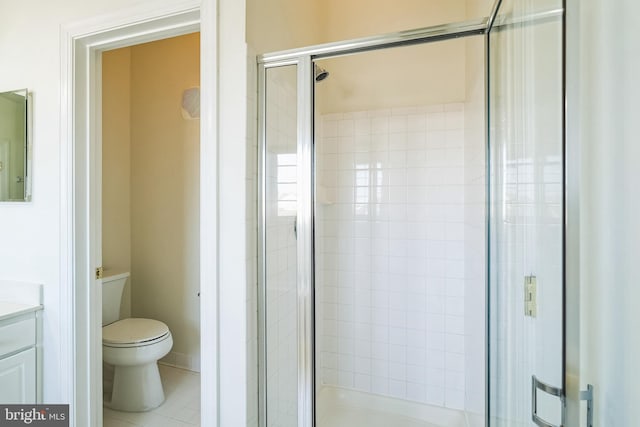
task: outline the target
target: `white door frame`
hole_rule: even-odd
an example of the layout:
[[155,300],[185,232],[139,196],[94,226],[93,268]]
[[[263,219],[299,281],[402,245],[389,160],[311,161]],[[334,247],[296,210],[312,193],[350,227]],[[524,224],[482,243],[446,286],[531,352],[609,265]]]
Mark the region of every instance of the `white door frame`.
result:
[[197,31],[201,31],[201,115],[200,188],[201,222],[200,226],[201,336],[201,387],[202,425],[218,425],[218,316],[217,263],[210,260],[217,260],[217,177],[218,173],[217,128],[217,2],[213,0],[185,0],[169,7],[160,7],[152,2],[87,21],[63,27],[61,37],[61,223],[60,305],[61,376],[69,381],[62,385],[62,396],[67,396],[71,407],[71,426],[102,426],[102,372],[101,313],[91,307],[101,307],[100,282],[95,279],[95,269],[101,263],[99,202],[101,183],[101,87],[101,51],[123,47]]

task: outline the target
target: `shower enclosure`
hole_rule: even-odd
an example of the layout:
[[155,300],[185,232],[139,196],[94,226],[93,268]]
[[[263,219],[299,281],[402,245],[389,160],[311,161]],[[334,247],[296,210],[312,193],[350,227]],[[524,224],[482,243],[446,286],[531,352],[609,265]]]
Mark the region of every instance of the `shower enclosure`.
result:
[[259,260],[260,424],[264,426],[302,427],[391,426],[565,426],[564,237],[564,135],[563,4],[556,1],[499,0],[487,19],[264,55],[259,58],[260,182]]

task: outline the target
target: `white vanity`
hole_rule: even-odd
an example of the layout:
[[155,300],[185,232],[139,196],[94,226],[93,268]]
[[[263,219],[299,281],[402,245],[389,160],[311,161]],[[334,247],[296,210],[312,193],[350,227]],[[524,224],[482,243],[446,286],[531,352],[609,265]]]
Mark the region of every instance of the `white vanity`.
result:
[[42,399],[41,373],[42,345],[42,286],[38,284],[0,280],[0,385],[0,404],[26,404],[41,403]]

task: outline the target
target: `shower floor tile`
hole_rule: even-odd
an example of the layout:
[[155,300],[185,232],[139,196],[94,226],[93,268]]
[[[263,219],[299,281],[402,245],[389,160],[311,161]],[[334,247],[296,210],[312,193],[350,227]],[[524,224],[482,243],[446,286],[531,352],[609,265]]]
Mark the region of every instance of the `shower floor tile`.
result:
[[386,413],[379,411],[374,411],[362,408],[344,407],[333,408],[331,413],[319,419],[318,427],[387,427],[391,426],[396,427],[441,427],[440,425],[410,418]]
[[387,396],[378,395],[345,388],[324,385],[319,391],[317,397],[317,427],[463,427],[467,425],[464,412]]
[[165,401],[160,407],[148,412],[133,413],[116,411],[108,408],[104,408],[104,427],[187,427],[200,426],[200,374],[195,372],[159,364],[159,368],[165,394]]

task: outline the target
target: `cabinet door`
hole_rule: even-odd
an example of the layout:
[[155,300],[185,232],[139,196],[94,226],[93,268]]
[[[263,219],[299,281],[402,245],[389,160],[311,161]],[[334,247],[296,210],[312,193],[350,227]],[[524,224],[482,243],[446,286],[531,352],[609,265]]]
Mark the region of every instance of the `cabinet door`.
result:
[[36,403],[36,352],[34,347],[11,356],[0,359],[0,399],[0,403],[5,404],[25,404]]

